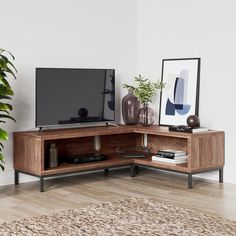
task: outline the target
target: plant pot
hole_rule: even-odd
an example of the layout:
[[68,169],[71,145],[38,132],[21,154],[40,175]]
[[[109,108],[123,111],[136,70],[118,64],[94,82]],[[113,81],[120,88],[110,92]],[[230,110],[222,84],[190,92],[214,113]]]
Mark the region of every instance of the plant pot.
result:
[[153,125],[156,119],[156,113],[153,109],[149,107],[148,103],[144,103],[142,108],[139,109],[139,123],[144,126],[148,126]]

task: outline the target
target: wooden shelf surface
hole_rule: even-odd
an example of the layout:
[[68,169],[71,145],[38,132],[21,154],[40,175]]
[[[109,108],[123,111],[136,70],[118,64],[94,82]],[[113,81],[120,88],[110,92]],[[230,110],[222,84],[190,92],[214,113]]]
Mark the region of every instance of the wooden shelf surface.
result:
[[112,155],[114,156],[109,156],[108,160],[94,162],[79,164],[72,164],[64,163],[58,166],[59,167],[49,168],[41,172],[42,175],[45,176],[50,175],[59,174],[67,172],[67,173],[81,171],[97,169],[102,169],[110,167],[110,168],[113,167],[125,165],[133,164],[133,159],[129,158],[121,158],[117,155]]
[[81,171],[97,169],[102,168],[100,169],[109,168],[125,165],[139,164],[147,166],[174,170],[182,172],[189,172],[187,167],[187,163],[181,164],[163,163],[151,160],[151,157],[143,158],[123,158],[116,154],[114,154],[107,159],[109,160],[78,164],[72,164],[64,163],[54,168],[49,168],[41,172],[41,175],[45,176],[50,175],[59,174],[67,172],[67,173]]
[[44,140],[64,139],[69,138],[74,138],[94,136],[119,134],[134,133],[156,135],[172,137],[185,138],[190,138],[197,135],[205,135],[208,133],[210,134],[218,132],[224,132],[222,131],[209,131],[201,133],[191,134],[192,133],[177,132],[169,131],[167,127],[163,127],[155,125],[147,127],[140,125],[120,125],[117,127],[104,127],[106,126],[93,127],[61,129],[55,129],[39,131],[32,131],[14,132],[14,135],[28,136],[39,139]]
[[149,159],[134,159],[134,163],[136,164],[143,165],[151,167],[154,167],[169,170],[167,169],[180,172],[188,173],[190,172],[188,168],[188,164],[186,163],[180,164],[164,163],[165,162],[152,161],[150,157]]

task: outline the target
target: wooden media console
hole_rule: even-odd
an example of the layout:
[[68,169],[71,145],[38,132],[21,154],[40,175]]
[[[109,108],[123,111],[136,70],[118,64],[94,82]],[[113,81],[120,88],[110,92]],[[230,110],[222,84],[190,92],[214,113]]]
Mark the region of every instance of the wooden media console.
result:
[[[14,158],[15,184],[19,184],[19,173],[22,173],[34,176],[39,177],[40,181],[40,192],[44,191],[44,179],[48,177],[92,170],[104,169],[106,175],[109,169],[114,167],[131,166],[131,175],[133,178],[136,174],[136,166],[148,167],[183,173],[188,175],[188,188],[192,188],[192,175],[215,170],[219,170],[219,181],[223,183],[224,151],[224,131],[211,131],[194,134],[168,131],[166,127],[152,126],[147,127],[136,125],[121,125],[117,127],[100,127],[78,128],[37,131],[14,132]],[[188,156],[188,162],[184,164],[173,164],[157,162],[151,159],[152,153],[156,154],[159,149],[173,149],[186,151]],[[102,161],[79,164],[71,164],[60,162],[60,156],[65,156],[94,153],[96,140],[99,140],[99,152],[106,155],[109,159]],[[151,151],[150,156],[145,158],[127,158],[121,157],[117,150],[120,148],[140,147],[138,146],[147,146]],[[51,143],[55,143],[58,150],[59,166],[52,168],[48,168],[49,158],[48,150]]]

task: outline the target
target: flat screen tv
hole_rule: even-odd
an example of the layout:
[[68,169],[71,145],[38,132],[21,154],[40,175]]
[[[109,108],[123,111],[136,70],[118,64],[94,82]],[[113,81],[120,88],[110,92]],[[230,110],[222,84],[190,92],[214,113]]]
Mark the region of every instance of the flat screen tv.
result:
[[45,127],[63,125],[74,125],[84,123],[82,124],[102,123],[111,122],[115,120],[115,69],[81,69],[59,68],[36,68],[36,127]]

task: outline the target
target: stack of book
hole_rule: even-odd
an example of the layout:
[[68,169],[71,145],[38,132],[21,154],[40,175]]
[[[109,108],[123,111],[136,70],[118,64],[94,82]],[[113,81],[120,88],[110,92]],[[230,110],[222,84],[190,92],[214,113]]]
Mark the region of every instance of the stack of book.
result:
[[188,156],[186,152],[181,150],[158,150],[157,155],[153,156],[152,157],[152,161],[164,162],[167,163],[178,164],[187,163]]

